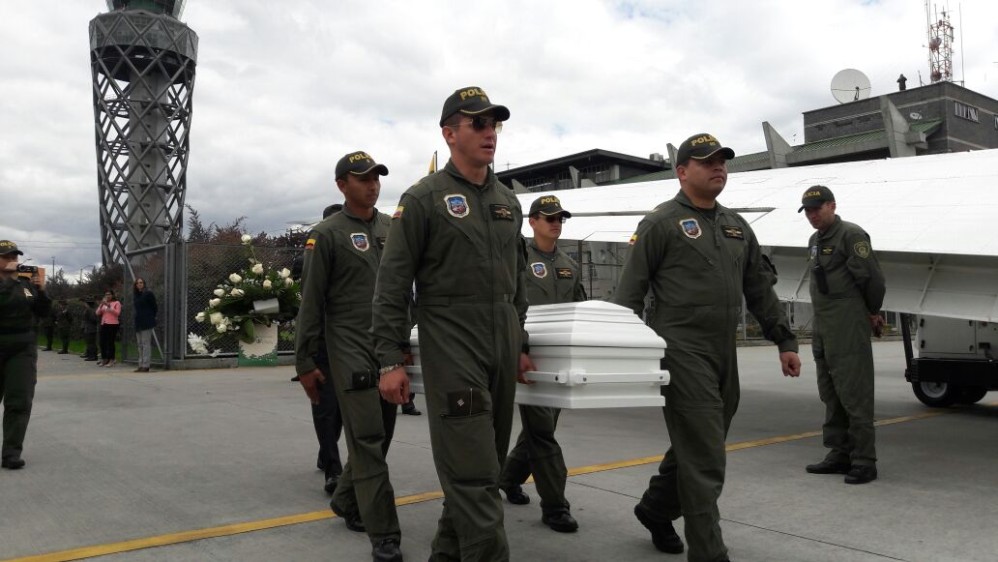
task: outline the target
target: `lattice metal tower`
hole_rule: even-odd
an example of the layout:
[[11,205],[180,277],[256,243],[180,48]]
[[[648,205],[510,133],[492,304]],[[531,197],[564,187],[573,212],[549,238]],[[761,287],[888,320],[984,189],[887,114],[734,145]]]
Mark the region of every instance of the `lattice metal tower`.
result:
[[181,0],[106,0],[110,12],[96,16],[89,24],[103,259],[105,265],[126,262],[129,254],[139,250],[181,240],[183,233],[183,220],[193,92],[198,41],[196,33],[179,20],[185,2]]
[[928,41],[930,73],[930,78],[932,83],[943,81],[952,81],[953,40],[954,36],[953,27],[950,23],[949,15],[944,9],[933,24],[930,12],[928,0],[926,6]]

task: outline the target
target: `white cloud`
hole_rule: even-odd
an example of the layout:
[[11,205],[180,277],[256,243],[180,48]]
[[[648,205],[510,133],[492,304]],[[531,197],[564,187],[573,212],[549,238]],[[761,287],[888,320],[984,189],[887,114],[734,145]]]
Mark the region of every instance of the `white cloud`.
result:
[[[549,2],[484,0],[474,3],[439,0],[420,2],[193,0],[182,18],[200,37],[186,200],[207,220],[224,224],[244,215],[249,231],[281,232],[289,222],[317,217],[326,204],[340,199],[331,177],[336,160],[347,151],[365,149],[392,170],[383,182],[382,209],[391,209],[401,193],[424,173],[434,149],[445,163],[447,152],[436,126],[443,99],[459,86],[478,85],[513,114],[500,139],[495,167],[502,170],[597,147],[644,157],[699,131],[712,132],[741,154],[765,149],[760,122],[769,121],[791,142],[803,141],[801,112],[833,104],[828,88],[832,76],[842,68],[858,68],[870,76],[874,95],[896,90],[895,78],[903,72],[912,86],[928,76],[923,4],[906,0],[860,1],[855,0],[726,2],[555,0]],[[44,2],[7,2],[0,25],[0,109],[0,189],[7,204],[0,237],[16,239],[38,262],[49,263],[53,256],[70,274],[100,259],[97,184],[87,22],[107,8],[102,0],[73,0],[54,11]],[[967,86],[994,98],[998,84],[994,3],[966,0],[951,18],[957,29],[956,79],[966,76]]]

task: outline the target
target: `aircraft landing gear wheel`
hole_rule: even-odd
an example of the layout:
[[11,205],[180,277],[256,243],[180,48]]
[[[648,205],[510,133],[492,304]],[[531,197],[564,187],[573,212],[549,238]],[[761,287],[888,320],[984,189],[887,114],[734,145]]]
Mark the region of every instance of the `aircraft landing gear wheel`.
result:
[[975,387],[969,386],[967,387],[961,387],[958,395],[957,402],[963,404],[974,404],[984,398],[988,391],[985,387]]
[[960,395],[959,388],[951,384],[944,382],[918,382],[912,384],[914,393],[921,402],[931,407],[946,407],[951,405],[959,399]]

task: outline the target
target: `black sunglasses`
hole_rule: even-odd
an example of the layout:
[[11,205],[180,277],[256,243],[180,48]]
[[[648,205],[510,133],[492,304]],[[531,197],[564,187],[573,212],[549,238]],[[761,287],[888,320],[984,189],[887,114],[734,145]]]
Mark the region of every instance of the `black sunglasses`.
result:
[[561,214],[556,215],[540,215],[542,219],[549,223],[553,223],[557,222],[564,223],[567,219],[567,217]]
[[488,128],[495,130],[496,134],[502,132],[503,122],[494,117],[478,116],[470,117],[470,123],[472,127],[476,132],[480,132]]

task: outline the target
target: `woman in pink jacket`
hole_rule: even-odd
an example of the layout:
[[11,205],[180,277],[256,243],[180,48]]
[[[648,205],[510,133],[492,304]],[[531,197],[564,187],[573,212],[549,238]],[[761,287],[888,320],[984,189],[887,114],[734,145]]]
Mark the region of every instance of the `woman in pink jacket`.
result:
[[121,311],[121,303],[117,300],[113,291],[108,290],[96,311],[100,323],[99,334],[101,358],[97,366],[112,367],[115,363],[115,343],[119,328],[119,318]]

